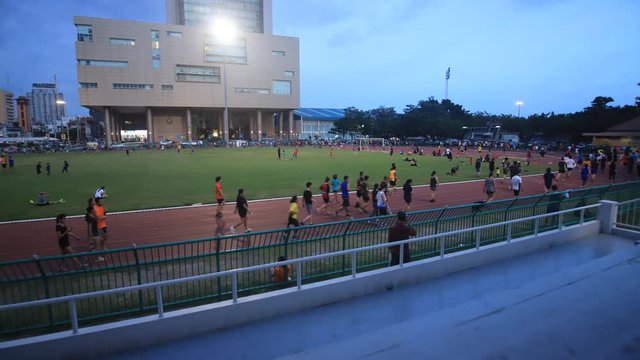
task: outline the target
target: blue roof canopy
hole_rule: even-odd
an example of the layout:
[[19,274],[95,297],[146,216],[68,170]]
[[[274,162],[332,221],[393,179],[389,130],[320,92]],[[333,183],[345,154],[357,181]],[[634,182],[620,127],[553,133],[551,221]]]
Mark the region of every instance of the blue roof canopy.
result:
[[345,113],[344,109],[318,108],[301,108],[294,111],[294,115],[301,117],[305,120],[335,121],[343,118]]

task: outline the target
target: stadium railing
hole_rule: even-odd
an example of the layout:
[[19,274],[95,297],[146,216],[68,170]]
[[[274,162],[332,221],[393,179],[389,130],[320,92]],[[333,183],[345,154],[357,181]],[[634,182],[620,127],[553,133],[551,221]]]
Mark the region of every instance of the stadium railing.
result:
[[[395,215],[360,219],[237,235],[142,246],[62,256],[43,257],[0,263],[0,305],[5,305],[128,287],[227,271],[272,263],[281,255],[291,260],[387,243],[388,228],[395,222]],[[478,203],[407,213],[408,220],[417,230],[419,238],[441,234],[441,242],[432,241],[412,242],[411,251],[413,259],[427,258],[534,234],[596,218],[598,208],[589,208],[582,213],[573,209],[594,204],[603,199],[618,201],[639,198],[640,182],[624,183],[569,191],[569,197],[560,201],[552,201],[549,195],[537,195],[484,203]],[[214,302],[280,288],[284,284],[272,282],[267,268],[254,271],[238,272],[235,288],[231,278],[219,276],[200,278],[189,283],[177,282],[163,288],[163,304],[164,308],[176,308]],[[147,314],[157,308],[155,289],[145,287],[129,293],[110,293],[77,301],[75,311],[80,322],[88,324]],[[45,306],[0,313],[0,336],[7,338],[63,329],[69,326],[69,308],[60,303],[52,303]],[[358,257],[356,263],[347,255],[310,259],[297,275],[303,283],[307,283],[350,274],[354,266],[359,272],[386,266],[388,262],[387,247],[379,246]],[[567,210],[541,221],[534,219],[519,221],[513,225],[485,226],[557,211]],[[475,233],[457,230],[480,227]],[[100,256],[107,261],[98,262]]]

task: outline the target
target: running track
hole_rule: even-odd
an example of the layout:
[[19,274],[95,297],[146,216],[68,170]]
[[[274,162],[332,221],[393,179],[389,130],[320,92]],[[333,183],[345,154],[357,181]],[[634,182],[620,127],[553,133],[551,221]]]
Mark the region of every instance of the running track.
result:
[[[107,245],[111,249],[130,246],[134,243],[138,245],[152,244],[211,237],[215,228],[215,206],[199,206],[186,208],[158,210],[109,215],[108,220],[109,237]],[[2,250],[0,261],[29,258],[34,254],[41,256],[59,255],[55,231],[55,221],[50,219],[27,222],[0,224]],[[430,192],[428,186],[414,187],[412,210],[430,209],[463,204],[486,199],[483,190],[483,178],[476,181],[443,184],[439,186],[435,203],[429,203]],[[285,227],[288,213],[288,199],[271,200],[250,202],[249,227],[256,231]],[[67,219],[74,232],[82,241],[71,240],[71,244],[76,252],[86,251],[88,243],[86,239],[86,225],[82,216]],[[527,176],[525,171],[521,196],[539,194],[543,192],[543,184],[542,175]],[[394,212],[405,209],[402,197],[401,183],[397,192],[389,197],[389,203]],[[508,180],[503,182],[498,180],[495,200],[513,197],[512,192],[508,190]],[[579,188],[579,173],[573,172],[572,178],[565,182],[556,182],[560,190]],[[234,225],[238,220],[238,216],[233,214],[234,204],[227,204],[224,209],[227,226]],[[619,166],[616,182],[637,180],[636,174],[628,175],[625,167]],[[315,214],[314,223],[321,223],[346,219],[343,213],[337,217]],[[606,173],[600,172],[592,185],[600,185],[608,183]],[[557,157],[547,155],[542,161],[552,162],[551,169],[557,169]],[[366,217],[352,206],[351,215],[355,218]],[[524,153],[505,153],[511,158],[524,158]],[[300,207],[299,219],[305,218],[306,212]],[[483,165],[482,176],[486,175],[488,167]],[[424,168],[425,178],[427,178],[431,170]],[[351,203],[355,204],[355,195],[351,194]],[[318,197],[314,197],[318,205],[323,201]],[[505,156],[503,152],[498,152],[499,156]],[[447,176],[439,174],[441,180]],[[108,209],[108,198],[105,205]]]

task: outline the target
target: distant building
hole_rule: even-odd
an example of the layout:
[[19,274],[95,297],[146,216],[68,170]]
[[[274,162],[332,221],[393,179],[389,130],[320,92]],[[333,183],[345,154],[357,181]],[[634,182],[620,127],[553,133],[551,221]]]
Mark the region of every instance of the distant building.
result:
[[314,140],[318,139],[329,140],[335,136],[328,132],[334,127],[334,122],[343,118],[345,113],[344,109],[312,108],[301,108],[294,111],[294,120],[297,124],[299,123],[297,130],[300,134],[299,138],[306,140],[310,139]]
[[622,146],[640,146],[640,117],[637,117],[630,120],[610,128],[603,132],[593,133],[584,133],[581,135],[592,137],[592,144],[597,145]]
[[15,101],[13,93],[0,89],[0,123],[14,122],[16,114],[15,113]]
[[[259,140],[263,137],[292,138],[296,136],[292,111],[300,106],[299,38],[271,35],[271,1],[213,1],[177,0],[168,2],[168,13],[173,12],[177,21],[169,19],[169,23],[185,23],[199,12],[193,7],[206,5],[218,9],[224,7],[245,9],[251,18],[262,17],[262,31],[239,32],[228,44],[216,37],[205,23],[194,22],[194,26],[150,23],[83,17],[74,17],[77,32],[76,51],[80,105],[104,114],[104,131],[107,144],[129,138],[139,138],[144,141],[210,139],[239,140]],[[223,10],[211,12],[206,6],[201,9],[212,22]],[[228,122],[224,121],[225,106],[228,110]],[[260,4],[261,10],[256,12],[255,4]]]
[[17,118],[18,126],[25,135],[31,132],[31,122],[29,100],[25,97],[21,96],[16,99],[17,107]]
[[57,87],[55,83],[33,83],[31,91],[27,93],[27,98],[29,101],[31,119],[30,119],[33,124],[42,124],[51,125],[59,123],[65,115],[65,108],[63,103],[59,103],[64,100],[63,94],[57,91]]
[[220,17],[226,18],[235,23],[239,30],[243,32],[272,34],[272,0],[166,0],[166,18],[168,24],[204,27],[209,27],[215,18]]

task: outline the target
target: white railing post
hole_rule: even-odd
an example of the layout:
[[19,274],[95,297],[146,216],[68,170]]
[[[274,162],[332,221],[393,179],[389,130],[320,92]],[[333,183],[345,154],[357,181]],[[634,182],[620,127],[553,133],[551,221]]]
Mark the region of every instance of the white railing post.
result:
[[238,293],[237,272],[234,272],[232,275],[232,289],[233,303],[237,303],[238,295]]
[[563,229],[563,213],[560,213],[558,216],[558,229],[561,230]]
[[404,261],[404,244],[400,245],[400,256],[399,263],[400,267],[403,267]]
[[297,267],[297,277],[296,275],[297,281],[297,289],[299,290],[301,289],[302,281],[302,263],[303,262],[299,261],[297,263],[296,269]]
[[539,222],[540,218],[536,218],[534,221],[534,236],[538,236],[539,230]]
[[480,236],[480,230],[475,230],[476,238],[476,250],[479,250],[480,246],[481,237]]
[[352,264],[352,277],[354,278],[356,277],[357,267],[357,252],[353,252],[352,255],[352,260],[351,258]]
[[510,243],[512,236],[512,223],[508,223],[507,226],[507,243]]
[[69,310],[71,318],[72,332],[74,335],[78,333],[78,323],[77,312],[76,301],[74,300],[70,300],[68,306],[69,304]]
[[438,239],[439,239],[440,247],[440,257],[443,258],[444,256],[444,251],[445,247],[444,242],[444,238],[443,236],[439,236]]
[[584,223],[584,217],[585,209],[581,209],[580,212],[580,225],[583,225]]
[[159,318],[163,318],[164,314],[163,297],[162,290],[161,286],[156,286],[155,291],[158,310],[158,314]]

